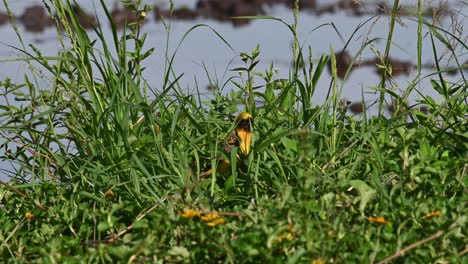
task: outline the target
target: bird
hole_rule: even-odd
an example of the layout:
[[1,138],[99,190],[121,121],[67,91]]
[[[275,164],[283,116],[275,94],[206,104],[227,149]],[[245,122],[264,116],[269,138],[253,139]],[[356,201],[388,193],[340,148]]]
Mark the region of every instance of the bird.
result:
[[[252,135],[253,117],[250,113],[246,112],[242,112],[236,119],[236,124],[235,128],[231,133],[227,140],[226,144],[224,146],[224,150],[228,155],[234,147],[239,147],[240,151],[237,155],[237,161],[242,162],[245,157],[250,153],[251,147]],[[230,175],[231,171],[231,165],[230,161],[222,157],[220,157],[216,168],[216,172],[226,177]],[[203,178],[213,174],[213,170],[210,163],[205,170],[200,176],[200,178]]]

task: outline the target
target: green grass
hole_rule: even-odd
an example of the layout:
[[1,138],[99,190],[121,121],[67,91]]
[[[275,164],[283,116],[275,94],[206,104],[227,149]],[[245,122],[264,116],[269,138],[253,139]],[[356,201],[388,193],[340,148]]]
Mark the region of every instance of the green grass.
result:
[[[337,83],[331,85],[331,97],[318,106],[311,100],[323,70],[334,57],[312,58],[309,47],[300,46],[295,34],[297,19],[292,26],[276,19],[289,27],[295,42],[292,54],[294,62],[289,79],[276,79],[273,69],[258,73],[255,67],[262,47],[240,55],[246,66],[236,70],[242,72],[244,82],[234,82],[237,88],[225,96],[215,90],[211,101],[201,101],[198,96],[184,94],[179,87],[180,74],[172,70],[173,54],[166,54],[166,74],[161,87],[153,89],[145,83],[141,64],[154,50],[146,44],[138,23],[132,24],[122,33],[112,26],[113,40],[104,40],[101,27],[94,28],[97,39],[91,39],[78,23],[69,3],[52,0],[49,5],[67,48],[57,54],[46,56],[36,49],[29,53],[22,49],[25,61],[38,66],[50,80],[50,86],[40,87],[40,75],[34,75],[17,84],[7,79],[0,82],[3,96],[25,102],[22,106],[3,105],[0,111],[0,133],[4,159],[15,163],[18,170],[11,172],[12,180],[0,185],[0,261],[8,263],[39,262],[51,263],[106,262],[211,262],[346,263],[387,262],[394,257],[398,263],[467,263],[467,124],[467,88],[462,63],[457,61],[461,80],[455,83],[447,83],[439,66],[430,76],[417,76],[406,88],[408,92],[401,97],[384,84],[391,80],[388,58],[395,16],[391,16],[388,42],[381,67],[380,105],[386,95],[398,101],[399,110],[390,119],[380,115],[358,119],[346,114],[346,108],[340,104],[340,88]],[[234,117],[245,109],[255,117],[253,150],[231,177],[216,176],[201,180],[197,177],[222,151],[222,140],[232,131]],[[436,62],[441,51],[434,49],[436,40],[448,44],[456,58],[453,42],[467,52],[466,44],[454,35],[417,17],[420,41],[423,27],[430,29],[431,48]],[[422,78],[428,78],[443,98],[438,101],[427,96],[416,105],[407,105],[406,98]],[[207,213],[216,210],[225,222],[212,228],[199,217],[185,218],[180,214],[189,209]],[[137,4],[130,7],[139,14],[148,9]],[[429,113],[418,112],[419,104],[428,104]],[[170,20],[166,18],[165,25],[170,35]],[[264,79],[262,84],[254,82],[254,76]],[[106,27],[109,17],[99,19]],[[186,34],[195,34],[197,25]],[[423,44],[418,41],[418,57]],[[95,41],[104,47],[97,50]]]

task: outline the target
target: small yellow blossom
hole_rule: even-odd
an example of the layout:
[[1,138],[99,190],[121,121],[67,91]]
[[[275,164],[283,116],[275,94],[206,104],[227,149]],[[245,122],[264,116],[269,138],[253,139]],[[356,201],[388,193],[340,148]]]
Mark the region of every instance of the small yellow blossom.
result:
[[287,225],[289,226],[285,229],[288,231],[293,234],[297,234],[298,233],[292,224],[291,225]]
[[218,218],[212,221],[207,223],[208,226],[213,227],[217,226],[218,225],[223,224],[227,221],[223,218]]
[[383,217],[381,216],[377,217],[369,217],[368,219],[371,223],[384,224],[390,224],[390,222]]
[[104,196],[106,197],[104,198],[111,198],[115,197],[115,193],[111,190],[113,189],[109,189],[109,190],[105,192]]
[[278,242],[281,242],[286,239],[287,240],[291,241],[295,238],[293,237],[299,234],[298,233],[292,224],[291,224],[286,227],[286,232],[279,236],[277,239]]
[[293,239],[293,237],[291,233],[289,232],[287,233],[285,233],[279,236],[278,239],[279,242],[283,241],[284,239],[288,239],[286,240],[292,241]]
[[313,259],[312,264],[325,264],[326,263],[325,260],[324,260],[320,258],[315,260],[314,261]]
[[435,212],[430,212],[423,216],[422,219],[424,220],[432,217],[436,217],[441,215],[442,214],[441,211],[433,211]]
[[201,212],[199,211],[197,211],[189,209],[185,209],[183,213],[179,212],[179,214],[183,217],[188,219],[191,218],[195,217],[199,217],[201,216]]
[[25,214],[25,218],[30,219],[34,217],[34,214],[30,212],[26,212]]
[[212,212],[210,213],[209,213],[201,217],[201,220],[205,222],[210,222],[218,218],[218,213],[216,212]]
[[141,17],[144,18],[148,15],[147,14],[145,11],[141,11],[140,14]]

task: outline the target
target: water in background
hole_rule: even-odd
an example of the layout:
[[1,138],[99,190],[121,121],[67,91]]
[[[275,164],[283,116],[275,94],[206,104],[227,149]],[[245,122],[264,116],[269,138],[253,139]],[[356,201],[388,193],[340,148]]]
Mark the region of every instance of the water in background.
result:
[[[292,34],[284,25],[272,20],[255,20],[243,27],[235,27],[230,23],[201,18],[190,21],[172,21],[170,36],[169,54],[172,54],[185,33],[196,24],[205,23],[215,30],[233,47],[234,52],[222,42],[212,31],[205,27],[198,28],[185,39],[177,53],[173,68],[177,74],[184,74],[179,83],[189,93],[197,93],[196,83],[204,99],[210,98],[208,73],[211,79],[217,79],[221,84],[239,73],[229,70],[243,65],[239,56],[239,52],[249,52],[259,44],[260,50],[260,62],[257,66],[257,71],[265,71],[272,62],[278,71],[278,78],[288,78],[292,57]],[[298,13],[300,44],[307,48],[310,44],[314,58],[318,59],[324,53],[330,53],[330,47],[339,52],[346,45],[331,26],[318,26],[333,23],[346,42],[360,25],[370,18],[371,14],[355,16],[346,11],[343,10],[331,13],[325,13],[319,16],[307,11]],[[148,22],[143,25],[143,31],[148,33],[146,48],[156,47],[154,54],[146,60],[144,76],[152,89],[157,90],[163,82],[164,68],[164,58],[167,34],[162,22],[156,22],[152,11],[148,17]],[[12,47],[25,48],[31,52],[31,47],[22,47],[10,23],[0,25],[0,81],[10,77],[13,83],[22,83],[25,74],[30,74],[33,69],[29,68],[25,62],[15,62],[16,58],[24,56]],[[353,70],[346,82],[339,83],[343,86],[342,98],[354,102],[360,102],[363,96],[370,104],[379,96],[371,87],[379,85],[380,78],[375,72],[375,67],[361,67]],[[417,22],[410,18],[401,17],[401,23],[396,25],[393,37],[394,43],[390,53],[393,58],[416,64],[417,52]],[[376,38],[383,39],[374,43],[375,48],[384,53],[389,25],[389,17],[381,16],[364,25],[353,37],[347,49],[352,56],[358,52],[366,40]],[[22,24],[18,23],[20,34],[25,44],[32,44],[46,56],[54,56],[61,47],[57,41],[58,37],[54,27],[50,27],[40,33],[28,33]],[[332,78],[326,70],[319,82],[314,99],[318,105],[325,100]],[[266,14],[278,17],[289,23],[293,23],[293,14],[290,8],[279,6],[264,6]],[[463,27],[467,28],[466,17],[468,5],[461,0],[445,1],[456,12],[460,13],[457,18]],[[42,0],[30,0],[26,1],[8,1],[11,10],[16,16],[20,16],[28,6],[42,4]],[[99,1],[77,0],[82,8],[100,18],[105,17]],[[424,65],[432,65],[434,60],[429,35],[424,34],[422,60]],[[408,75],[401,75],[394,78],[396,93],[400,93],[397,87],[406,87],[416,76],[416,69]],[[431,87],[429,78],[423,78],[416,88],[422,93],[438,99],[438,95]],[[0,161],[0,180],[7,180],[8,171],[13,170],[13,165]],[[180,0],[175,2],[177,8],[182,6],[195,7],[197,0]],[[453,24],[451,17],[447,16],[441,22],[444,28],[450,31]],[[362,61],[376,58],[369,47],[362,54]],[[448,53],[440,66],[449,67],[455,65]],[[41,88],[45,89],[52,83],[46,74],[40,81]],[[458,48],[459,60],[463,62],[468,61],[468,53]],[[110,27],[108,21],[101,21],[105,26],[107,37],[111,39]],[[147,1],[164,8],[165,1]],[[413,103],[421,96],[414,92],[410,98]],[[456,82],[462,77],[455,75],[446,77]],[[116,1],[105,0],[111,10]],[[439,52],[446,50],[441,43],[437,42]],[[0,5],[0,12],[6,12],[3,1]],[[236,87],[228,83],[225,92]],[[424,69],[423,77],[434,70]],[[0,104],[6,104],[6,98],[0,97]],[[317,1],[323,5],[330,1]],[[10,98],[9,103],[15,103]],[[207,73],[203,65],[207,67]]]

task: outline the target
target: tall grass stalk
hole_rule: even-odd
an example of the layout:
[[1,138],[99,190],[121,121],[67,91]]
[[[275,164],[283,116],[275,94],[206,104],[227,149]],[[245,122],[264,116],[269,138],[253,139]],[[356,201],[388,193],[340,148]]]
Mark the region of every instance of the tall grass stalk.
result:
[[[386,81],[389,74],[391,75],[391,70],[388,63],[389,59],[390,51],[392,45],[393,35],[393,31],[394,33],[396,19],[399,6],[399,0],[394,0],[393,3],[393,8],[392,8],[388,34],[386,41],[386,46],[384,55],[382,59],[383,64],[380,71],[381,80],[379,85],[382,89],[386,89]],[[379,115],[382,116],[385,99],[385,92],[380,92],[379,102],[378,107],[379,105]]]

